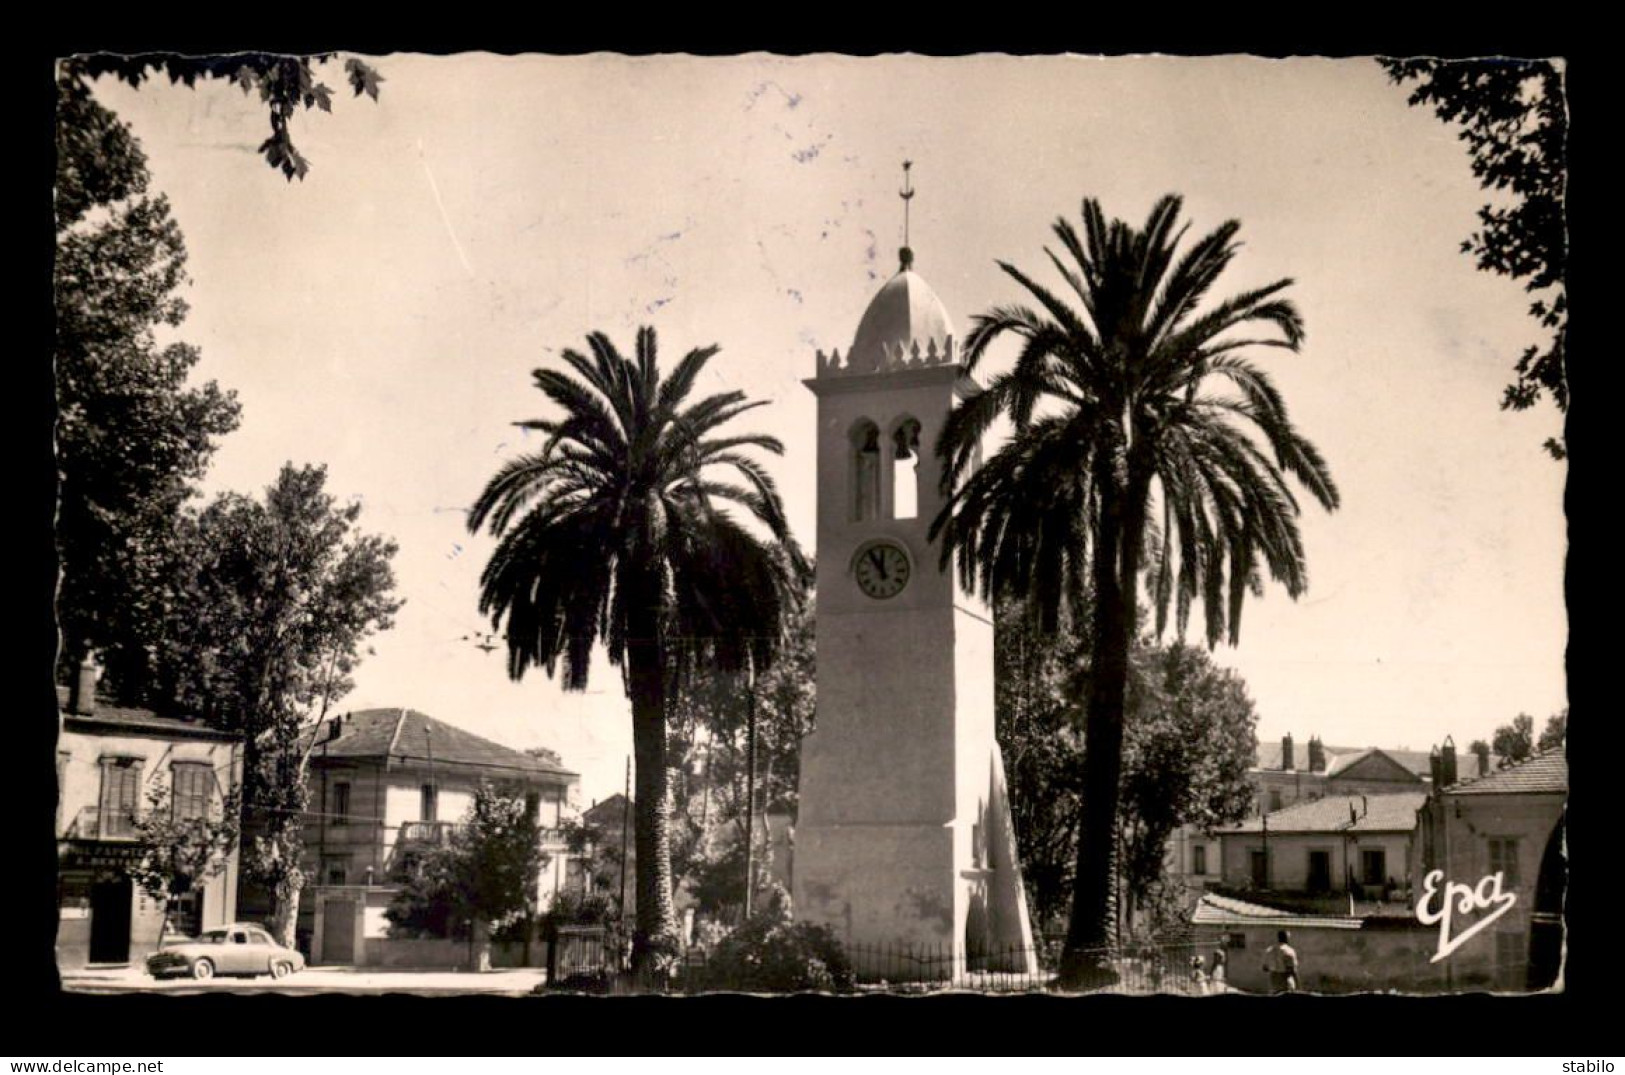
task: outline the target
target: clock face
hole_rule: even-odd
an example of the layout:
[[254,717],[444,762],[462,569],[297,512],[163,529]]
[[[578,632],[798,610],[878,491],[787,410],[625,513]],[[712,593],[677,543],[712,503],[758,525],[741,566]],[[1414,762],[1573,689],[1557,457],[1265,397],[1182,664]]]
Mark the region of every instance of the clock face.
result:
[[908,583],[911,569],[908,557],[900,547],[887,543],[876,543],[860,551],[854,565],[855,576],[860,589],[871,598],[880,599],[890,598],[901,592]]

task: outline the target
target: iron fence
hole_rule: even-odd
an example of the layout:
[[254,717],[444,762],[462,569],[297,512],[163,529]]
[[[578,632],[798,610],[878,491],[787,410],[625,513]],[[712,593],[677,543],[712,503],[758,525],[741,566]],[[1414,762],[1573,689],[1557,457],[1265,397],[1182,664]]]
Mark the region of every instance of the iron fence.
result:
[[[1083,981],[1063,987],[1059,981],[1063,939],[1045,937],[1028,946],[994,947],[972,953],[956,952],[950,944],[926,945],[916,943],[850,944],[842,947],[854,975],[856,993],[914,994],[950,991],[988,993],[1090,992],[1132,994],[1206,995],[1225,991],[1224,985],[1211,982],[1199,948],[1193,941],[1125,945],[1085,952]],[[685,977],[707,991],[741,988],[727,980],[727,973],[691,948],[676,987],[682,990]]]
[[1055,991],[1106,992],[1133,994],[1203,995],[1210,991],[1209,979],[1197,945],[1192,942],[1125,945],[1082,952],[1085,971],[1079,984],[1066,988],[1059,983],[1063,940],[1058,938],[1037,938],[1032,946],[1004,946],[971,953],[955,952],[950,945],[890,944],[856,944],[845,947],[862,991],[923,992],[946,990],[998,993]]

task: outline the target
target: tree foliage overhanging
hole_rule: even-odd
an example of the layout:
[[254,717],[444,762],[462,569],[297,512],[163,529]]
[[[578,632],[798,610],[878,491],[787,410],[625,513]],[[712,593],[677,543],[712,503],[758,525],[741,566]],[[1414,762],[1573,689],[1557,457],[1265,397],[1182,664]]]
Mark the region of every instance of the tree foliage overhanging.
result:
[[[165,74],[171,83],[194,87],[200,79],[231,82],[247,94],[257,93],[268,114],[271,133],[257,148],[271,168],[281,171],[288,180],[304,179],[311,165],[293,143],[290,124],[301,109],[331,112],[335,92],[320,79],[319,69],[337,56],[333,53],[299,56],[252,52],[213,56],[192,56],[173,53],[151,53],[127,55],[100,53],[73,56],[59,63],[59,78],[88,93],[88,83],[109,74],[137,89],[156,74]],[[365,94],[376,102],[383,76],[370,65],[352,56],[344,61],[344,77],[356,97]]]
[[103,692],[132,706],[156,703],[153,684],[174,608],[165,581],[178,566],[175,536],[184,511],[221,437],[237,428],[240,410],[234,396],[211,381],[191,382],[200,352],[184,342],[160,343],[158,334],[179,328],[188,308],[177,292],[185,283],[185,244],[164,196],[150,194],[145,156],[127,126],[93,99],[84,87],[66,78],[58,83],[57,247],[55,264],[58,508],[56,532],[61,575],[58,612],[63,641],[58,674],[67,675],[92,650],[104,667]]
[[[1562,67],[1552,60],[1492,58],[1463,60],[1425,59],[1384,59],[1379,61],[1395,84],[1415,83],[1408,103],[1430,106],[1442,121],[1460,126],[1459,137],[1469,149],[1472,170],[1483,188],[1495,192],[1494,200],[1478,209],[1480,228],[1462,242],[1462,251],[1473,257],[1479,269],[1521,280],[1532,297],[1528,313],[1550,337],[1544,345],[1529,345],[1514,363],[1514,380],[1503,390],[1502,409],[1523,410],[1534,406],[1547,392],[1560,412],[1567,411],[1566,336],[1568,317],[1566,282],[1568,239],[1565,213],[1568,117]],[[1544,447],[1557,459],[1567,453],[1562,440],[1549,438]]]

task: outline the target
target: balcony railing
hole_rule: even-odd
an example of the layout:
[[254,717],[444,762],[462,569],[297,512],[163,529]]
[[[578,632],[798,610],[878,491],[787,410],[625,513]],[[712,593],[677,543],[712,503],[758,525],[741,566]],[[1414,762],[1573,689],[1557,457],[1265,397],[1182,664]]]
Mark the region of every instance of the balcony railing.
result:
[[[424,844],[442,846],[448,843],[452,834],[465,826],[459,823],[444,821],[408,821],[402,823],[399,830],[399,841],[403,843]],[[540,843],[544,848],[561,849],[566,846],[565,831],[561,828],[542,827],[540,834]]]
[[402,823],[399,833],[400,841],[407,843],[421,843],[435,845],[443,845],[447,843],[452,833],[461,827],[457,823],[442,821],[410,821]]
[[68,838],[91,840],[132,840],[137,837],[134,812],[126,810],[102,811],[98,806],[85,806],[77,812],[64,835]]

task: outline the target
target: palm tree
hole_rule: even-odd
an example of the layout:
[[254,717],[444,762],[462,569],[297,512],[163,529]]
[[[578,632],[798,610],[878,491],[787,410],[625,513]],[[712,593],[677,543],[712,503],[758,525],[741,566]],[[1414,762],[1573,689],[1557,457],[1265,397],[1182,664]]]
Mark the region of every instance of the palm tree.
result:
[[[534,382],[561,412],[558,417],[517,423],[547,436],[541,449],[506,463],[488,483],[468,517],[472,533],[487,525],[500,540],[482,574],[480,608],[505,635],[509,676],[518,681],[532,665],[561,675],[565,689],[585,689],[594,645],[602,642],[611,663],[620,667],[632,706],[636,777],[634,970],[653,970],[675,941],[669,839],[665,708],[673,679],[700,662],[726,669],[759,668],[771,663],[808,569],[792,538],[774,482],[747,450],[783,453],[779,440],[761,434],[721,435],[718,429],[756,405],[734,390],[689,402],[698,375],[718,348],[693,349],[663,380],[652,327],[638,330],[635,358],[624,358],[602,332],[588,336],[590,356],[566,349],[561,357],[570,370],[537,369]],[[726,508],[731,504],[752,525],[749,529]]]
[[[1292,281],[1284,280],[1197,308],[1237,250],[1238,222],[1229,221],[1178,255],[1180,197],[1169,195],[1155,205],[1143,231],[1117,219],[1108,224],[1096,200],[1083,201],[1083,237],[1062,217],[1053,229],[1071,263],[1045,249],[1073,295],[1064,299],[1007,263],[999,263],[1042,307],[1000,306],[974,319],[964,362],[973,371],[995,339],[1009,335],[1022,341],[1012,367],[954,410],[937,444],[944,466],[945,509],[933,523],[945,569],[957,553],[960,578],[989,600],[1020,595],[1040,629],[1054,630],[1063,614],[1092,616],[1091,672],[1086,708],[1083,819],[1062,978],[1077,983],[1099,966],[1098,952],[1113,937],[1110,896],[1128,658],[1135,631],[1139,576],[1147,571],[1159,635],[1167,626],[1170,601],[1182,637],[1193,601],[1200,597],[1210,648],[1226,634],[1236,644],[1244,594],[1261,592],[1261,566],[1295,598],[1307,588],[1305,557],[1297,523],[1300,508],[1283,475],[1292,477],[1330,511],[1339,497],[1320,452],[1295,431],[1271,378],[1244,355],[1259,348],[1300,349],[1304,327],[1295,306],[1279,295]],[[979,440],[1002,415],[1013,425],[1011,439],[978,470]]]

